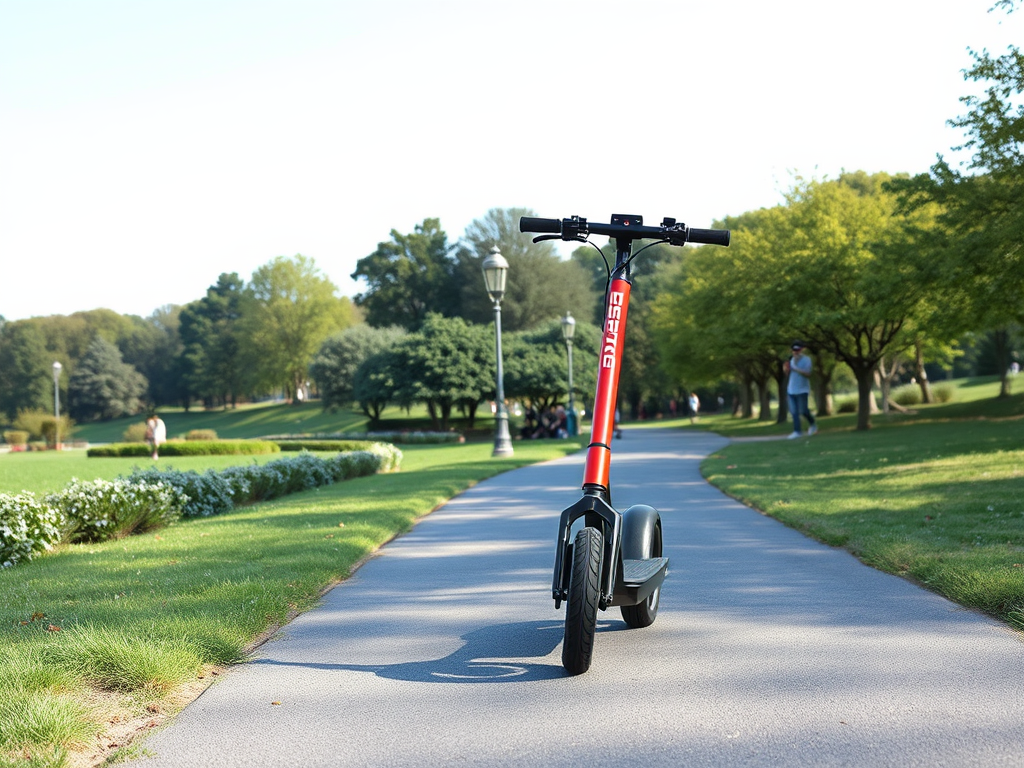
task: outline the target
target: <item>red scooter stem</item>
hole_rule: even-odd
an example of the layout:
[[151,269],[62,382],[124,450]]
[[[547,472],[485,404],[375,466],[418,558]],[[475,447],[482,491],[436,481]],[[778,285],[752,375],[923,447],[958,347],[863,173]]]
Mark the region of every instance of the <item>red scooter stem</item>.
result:
[[609,476],[611,453],[611,445],[615,428],[615,413],[625,334],[631,283],[619,277],[611,280],[605,317],[605,324],[599,356],[598,378],[595,400],[591,439],[587,453],[584,476],[584,487],[601,486],[607,496],[610,487]]

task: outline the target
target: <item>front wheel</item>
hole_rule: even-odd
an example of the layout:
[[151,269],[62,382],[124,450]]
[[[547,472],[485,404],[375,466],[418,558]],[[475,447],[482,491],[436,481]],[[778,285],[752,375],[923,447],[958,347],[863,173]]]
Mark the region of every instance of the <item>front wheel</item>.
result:
[[600,585],[603,556],[603,536],[597,528],[584,527],[577,533],[572,550],[573,554],[569,585],[562,655],[563,666],[572,676],[586,672],[591,664],[600,592]]

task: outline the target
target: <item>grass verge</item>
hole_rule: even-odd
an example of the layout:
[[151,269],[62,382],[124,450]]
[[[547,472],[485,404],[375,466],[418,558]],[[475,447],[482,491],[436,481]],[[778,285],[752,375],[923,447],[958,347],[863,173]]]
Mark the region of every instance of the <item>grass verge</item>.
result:
[[993,407],[982,401],[972,412],[961,403],[930,409],[928,419],[899,419],[865,433],[830,428],[831,420],[820,420],[824,429],[817,436],[795,440],[736,442],[706,460],[701,468],[706,478],[730,495],[827,544],[845,548],[869,565],[913,580],[965,606],[976,608],[1024,630],[1024,418],[988,419],[977,414]]
[[[480,480],[503,471],[580,450],[582,440],[517,443],[514,458],[492,460],[490,444],[404,447],[402,472],[361,478],[241,509],[217,517],[189,520],[152,534],[102,544],[76,545],[0,573],[0,765],[92,765],[125,740],[121,731],[153,726],[185,703],[178,694],[213,674],[218,667],[241,659],[256,640],[315,604],[325,589],[348,576],[367,555],[440,504]],[[38,712],[38,726],[26,727],[25,712]],[[114,459],[101,462],[109,470]]]

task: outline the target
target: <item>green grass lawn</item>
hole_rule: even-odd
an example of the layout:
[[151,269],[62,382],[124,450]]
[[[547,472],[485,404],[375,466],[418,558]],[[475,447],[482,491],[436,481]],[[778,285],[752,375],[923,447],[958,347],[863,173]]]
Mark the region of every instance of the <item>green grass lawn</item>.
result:
[[[76,546],[0,572],[0,765],[60,765],[69,753],[86,751],[110,717],[171,713],[182,703],[176,696],[215,666],[239,659],[256,637],[315,604],[324,587],[346,577],[360,559],[451,496],[492,474],[580,448],[587,436],[577,440],[517,442],[513,460],[492,460],[490,441],[444,446],[402,446],[405,457],[401,473],[359,479],[119,541]],[[846,548],[871,565],[906,577],[1024,630],[1024,394],[996,400],[992,380],[962,382],[952,403],[914,408],[912,413],[873,417],[873,430],[857,432],[853,414],[819,418],[820,434],[798,440],[737,440],[703,463],[707,479],[739,499],[828,544]],[[83,452],[0,454],[0,491],[59,489],[73,476],[109,478],[150,462],[137,459],[86,459]],[[187,428],[215,428],[226,438],[292,431],[336,431],[314,405],[245,409],[223,415],[221,427],[195,423]],[[710,414],[691,427],[688,419],[649,421],[634,426],[711,429],[734,438],[786,436],[792,427]],[[274,459],[270,456],[174,458],[175,467],[186,469]],[[287,418],[309,411],[306,427],[284,428]]]
[[967,606],[977,608],[1024,630],[1024,417],[1004,415],[1021,407],[1020,395],[997,403],[981,400],[920,409],[918,416],[891,419],[866,432],[855,432],[839,420],[821,419],[819,435],[794,440],[738,441],[706,460],[701,469],[712,483],[754,507],[826,543],[845,548],[870,565],[912,579]]
[[[326,587],[344,578],[369,553],[452,496],[493,474],[581,449],[581,440],[516,442],[514,458],[493,460],[490,443],[404,447],[403,471],[352,480],[210,518],[185,521],[156,532],[103,543],[77,545],[0,572],[0,765],[62,765],[70,753],[87,753],[112,718],[159,717],[181,706],[179,695],[213,667],[240,659],[255,639],[315,604]],[[40,454],[46,458],[34,466],[39,486],[61,485],[74,456]],[[115,459],[80,459],[108,478],[123,470]],[[18,463],[35,455],[0,456],[0,461]],[[236,459],[241,457],[204,457],[204,467],[213,459]]]
[[[155,462],[148,458],[133,457],[87,458],[84,448],[58,452],[48,451],[0,454],[0,493],[16,493],[26,489],[38,495],[61,490],[73,477],[81,480],[110,479],[130,474],[135,467],[144,468],[156,465],[162,468],[203,471],[210,468],[216,469],[254,463],[264,463],[289,456],[285,453],[246,456],[238,455],[182,457],[164,457]],[[333,453],[317,454],[329,457]]]
[[[161,408],[160,413],[167,426],[169,437],[182,436],[192,429],[212,429],[223,439],[253,438],[278,434],[363,432],[368,430],[368,420],[361,412],[349,409],[323,411],[318,401],[297,405],[278,403],[246,404],[234,409],[217,409],[208,411],[194,408],[187,412],[179,408]],[[119,442],[130,425],[143,422],[145,417],[139,415],[102,422],[77,425],[74,432],[74,439],[91,443]],[[431,424],[425,407],[417,406],[408,413],[397,407],[386,408],[376,430],[431,430]],[[489,412],[482,408],[472,431],[464,418],[453,418],[450,428],[467,434],[467,438],[486,439],[494,433],[494,424]]]

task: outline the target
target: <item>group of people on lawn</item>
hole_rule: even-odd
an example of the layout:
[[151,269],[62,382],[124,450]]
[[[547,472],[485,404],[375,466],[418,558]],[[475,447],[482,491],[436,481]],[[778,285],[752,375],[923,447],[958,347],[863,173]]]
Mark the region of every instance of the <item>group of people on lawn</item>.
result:
[[555,438],[569,438],[568,415],[566,409],[560,405],[556,406],[552,405],[541,413],[531,406],[526,411],[524,415],[524,424],[519,435],[524,439]]

